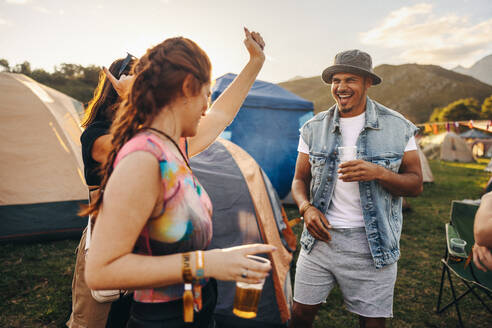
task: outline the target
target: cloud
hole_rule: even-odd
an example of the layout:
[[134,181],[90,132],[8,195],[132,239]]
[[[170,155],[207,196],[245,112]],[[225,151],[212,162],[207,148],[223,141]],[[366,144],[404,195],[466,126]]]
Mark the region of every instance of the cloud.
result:
[[28,0],[5,0],[5,3],[11,4],[22,5],[26,4],[30,1]]
[[34,9],[34,10],[44,14],[51,14],[52,12],[46,8],[41,6],[35,6],[31,8]]
[[403,7],[390,13],[380,26],[360,34],[362,44],[377,45],[387,48],[399,50],[399,58],[406,61],[421,63],[432,63],[446,66],[460,63],[472,64],[476,59],[477,55],[491,50],[492,38],[492,19],[479,22],[470,22],[468,18],[452,14],[448,14],[439,16],[434,14],[432,4],[418,4],[410,7]]
[[11,21],[4,19],[0,18],[0,26],[8,26],[12,25]]
[[52,14],[52,11],[46,8],[35,4],[35,2],[31,0],[5,0],[5,3],[9,4],[20,5],[24,5],[31,4],[27,7],[35,11],[45,14]]

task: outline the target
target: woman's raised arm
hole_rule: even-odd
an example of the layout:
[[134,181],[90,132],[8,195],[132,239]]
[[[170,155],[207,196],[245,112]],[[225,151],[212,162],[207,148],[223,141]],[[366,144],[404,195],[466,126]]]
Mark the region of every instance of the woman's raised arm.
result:
[[[245,26],[244,30],[245,34],[244,44],[250,55],[250,58],[248,62],[239,74],[216,100],[211,106],[206,116],[202,118],[195,136],[188,139],[188,155],[191,157],[199,153],[208,147],[233,120],[237,114],[263,65],[265,59],[265,55],[263,51],[265,43],[259,32],[250,32]],[[120,96],[124,96],[131,84],[134,77],[123,75],[120,79],[116,79],[106,68],[103,68],[106,75]]]
[[211,106],[206,116],[202,118],[196,135],[188,139],[188,149],[190,157],[195,155],[207,148],[234,119],[262,67],[265,60],[265,55],[263,51],[265,44],[260,34],[256,32],[251,32],[246,28],[244,28],[245,34],[245,38],[244,43],[250,55],[250,59],[240,73],[216,100]]

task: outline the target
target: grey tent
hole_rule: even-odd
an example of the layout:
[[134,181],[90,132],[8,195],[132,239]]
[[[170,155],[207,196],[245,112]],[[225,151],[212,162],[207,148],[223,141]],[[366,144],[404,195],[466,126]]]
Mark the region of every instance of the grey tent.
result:
[[467,163],[471,162],[475,162],[472,151],[465,141],[456,134],[452,132],[448,132],[445,136],[441,146],[440,153],[440,159],[446,161],[466,162]]
[[79,235],[87,221],[77,216],[80,203],[86,201],[88,195],[83,176],[80,143],[81,130],[79,116],[83,110],[82,105],[77,101],[55,90],[38,83],[22,74],[0,73],[0,173],[1,177],[0,192],[0,241],[27,239],[48,239]]
[[468,139],[487,139],[492,138],[492,135],[488,133],[475,129],[471,129],[461,134],[460,133],[460,137]]
[[296,239],[291,229],[288,225],[286,216],[278,197],[267,176],[251,156],[238,146],[227,140],[219,139],[206,150],[191,159],[191,168],[211,198],[213,206],[213,237],[210,248],[221,248],[253,243],[268,243],[276,246],[277,250],[269,256],[272,263],[272,270],[265,283],[261,298],[257,318],[248,320],[239,318],[232,314],[232,308],[235,292],[235,283],[218,281],[218,302],[216,308],[217,319],[223,326],[232,327],[240,325],[256,327],[262,323],[275,324],[286,323],[290,316],[292,293],[289,271],[293,252],[296,246]]

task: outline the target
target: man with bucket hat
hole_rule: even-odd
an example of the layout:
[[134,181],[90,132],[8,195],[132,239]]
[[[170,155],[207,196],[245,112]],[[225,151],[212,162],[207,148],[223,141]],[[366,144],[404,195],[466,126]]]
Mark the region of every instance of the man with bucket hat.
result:
[[[383,82],[374,72],[370,55],[359,50],[349,50],[337,54],[333,65],[323,71],[322,80],[331,86],[331,92],[336,104],[326,111],[321,112],[304,124],[300,131],[297,163],[292,189],[292,194],[304,219],[304,230],[301,237],[301,251],[298,259],[295,280],[293,314],[290,327],[311,327],[314,317],[336,283],[341,289],[347,310],[359,315],[360,327],[385,327],[385,318],[392,317],[393,293],[397,272],[397,261],[400,255],[399,245],[402,223],[401,196],[416,196],[422,192],[422,175],[414,138],[417,128],[400,114],[374,101],[367,96],[368,87]],[[347,158],[344,152],[348,149],[352,151]]]

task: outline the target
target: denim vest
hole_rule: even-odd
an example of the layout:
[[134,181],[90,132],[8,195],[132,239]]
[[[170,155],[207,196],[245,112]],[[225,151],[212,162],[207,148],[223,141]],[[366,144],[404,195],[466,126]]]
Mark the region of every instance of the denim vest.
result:
[[[340,129],[340,118],[338,109],[335,105],[328,110],[320,113],[304,124],[301,130],[301,136],[309,148],[309,161],[311,166],[310,201],[315,206],[324,214],[330,205],[337,176],[339,162],[336,148],[342,144]],[[391,264],[397,261],[400,255],[399,244],[402,226],[402,216],[401,197],[392,195],[376,181],[359,181],[360,197],[366,233],[370,249],[376,268]],[[356,143],[358,151],[357,158],[380,165],[396,173],[399,169],[406,145],[411,137],[417,132],[417,128],[400,114],[368,98],[367,99],[364,128],[360,133]],[[304,226],[300,242],[302,246],[307,252],[311,250],[316,240]]]

